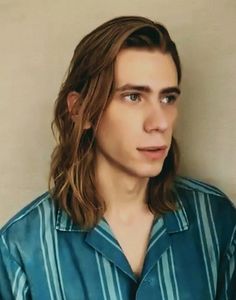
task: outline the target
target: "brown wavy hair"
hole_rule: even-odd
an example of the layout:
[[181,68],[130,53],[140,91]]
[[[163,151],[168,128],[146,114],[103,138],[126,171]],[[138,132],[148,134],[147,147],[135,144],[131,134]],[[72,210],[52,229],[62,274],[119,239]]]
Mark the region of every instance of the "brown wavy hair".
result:
[[[131,48],[157,49],[163,53],[169,53],[172,57],[176,67],[179,85],[181,78],[181,68],[179,56],[174,42],[172,41],[166,28],[162,25],[143,17],[136,16],[116,17],[103,24],[84,37],[76,47],[65,79],[55,103],[54,119],[52,123],[52,128],[57,144],[52,154],[49,181],[49,191],[60,207],[70,215],[74,222],[87,229],[94,227],[103,216],[106,209],[105,201],[99,196],[95,182],[95,165],[94,160],[96,143],[95,134],[102,115],[111,100],[114,88],[114,62],[120,49]],[[150,210],[157,216],[176,209],[176,204],[173,191],[173,184],[179,162],[179,151],[176,141],[172,136],[172,142],[168,155],[165,160],[160,174],[149,179],[147,193],[147,204]],[[77,119],[73,119],[68,109],[67,96],[72,91],[78,92],[80,96],[74,105],[72,111]],[[90,129],[84,130],[84,126],[89,119],[92,125]]]

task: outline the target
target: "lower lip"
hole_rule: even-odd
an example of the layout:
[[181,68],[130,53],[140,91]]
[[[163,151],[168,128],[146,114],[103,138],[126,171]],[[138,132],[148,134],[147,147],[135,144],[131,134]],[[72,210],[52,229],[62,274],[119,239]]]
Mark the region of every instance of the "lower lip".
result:
[[148,158],[153,159],[160,159],[164,158],[166,153],[166,149],[164,149],[160,150],[152,151],[148,150],[150,151],[146,150],[139,150],[140,154],[141,153]]

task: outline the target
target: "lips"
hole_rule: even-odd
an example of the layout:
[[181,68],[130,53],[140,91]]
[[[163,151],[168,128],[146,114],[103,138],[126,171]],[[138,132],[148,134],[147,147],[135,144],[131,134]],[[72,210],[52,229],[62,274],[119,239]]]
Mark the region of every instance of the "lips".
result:
[[137,150],[144,151],[153,151],[164,150],[168,147],[164,145],[161,146],[151,146],[139,148],[137,148]]
[[165,145],[161,145],[163,146],[150,146],[146,147],[138,148],[137,149],[142,156],[143,157],[145,157],[145,159],[154,160],[163,160],[165,158],[167,151],[167,146]]

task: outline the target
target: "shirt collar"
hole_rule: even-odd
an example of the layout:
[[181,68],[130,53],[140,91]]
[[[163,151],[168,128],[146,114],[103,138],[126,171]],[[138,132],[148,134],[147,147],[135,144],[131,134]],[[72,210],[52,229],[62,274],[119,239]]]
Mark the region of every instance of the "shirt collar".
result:
[[[75,224],[66,212],[61,209],[58,209],[56,219],[56,229],[61,231],[76,232],[88,232],[85,236],[85,242],[99,252],[120,269],[133,280],[136,282],[136,279],[132,270],[118,242],[114,236],[109,226],[103,218],[100,221],[95,227],[90,230],[84,230],[80,228],[80,226]],[[178,207],[176,211],[167,213],[163,216],[155,220],[151,230],[149,243],[147,249],[147,254],[145,259],[141,278],[144,278],[164,252],[171,246],[171,235],[185,231],[189,228],[189,224],[187,214],[184,206],[180,198],[177,193],[177,201]]]
[[177,210],[166,213],[163,217],[167,230],[168,233],[171,234],[188,230],[189,226],[189,221],[186,210],[180,197],[176,192],[177,200]]
[[82,229],[78,224],[74,223],[72,219],[65,211],[60,208],[57,209],[56,220],[56,229],[60,231],[64,231],[75,232],[75,231],[80,232],[85,232],[89,230]]
[[[177,210],[175,211],[169,212],[167,213],[163,216],[164,222],[166,226],[167,232],[170,234],[179,232],[187,230],[189,227],[189,220],[184,206],[178,193],[176,193],[177,199]],[[60,231],[85,232],[90,230],[88,230],[82,229],[79,225],[75,224],[69,215],[63,210],[59,208],[58,208],[57,212],[56,221],[56,229]]]

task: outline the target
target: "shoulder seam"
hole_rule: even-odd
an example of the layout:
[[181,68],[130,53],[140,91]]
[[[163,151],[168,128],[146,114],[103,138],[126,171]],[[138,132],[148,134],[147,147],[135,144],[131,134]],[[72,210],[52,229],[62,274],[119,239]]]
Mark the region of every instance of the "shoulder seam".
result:
[[[6,231],[7,230],[14,224],[22,219],[26,216],[33,210],[38,206],[50,195],[49,192],[46,192],[34,200],[37,201],[24,212],[18,216],[17,215],[17,214],[10,219],[0,230],[0,235],[2,236]],[[31,203],[27,204],[30,205],[30,204]],[[20,213],[20,212],[21,211],[17,212]],[[23,207],[22,209],[24,209]]]
[[[203,181],[193,179],[188,177],[178,176],[175,182],[177,186],[184,189],[193,191],[197,191],[205,194],[209,194],[220,197],[224,198],[228,198],[228,196],[224,194],[221,190],[214,186],[210,184],[202,182]],[[195,186],[194,187],[187,184],[191,182],[192,181]],[[200,186],[201,185],[203,186]]]

